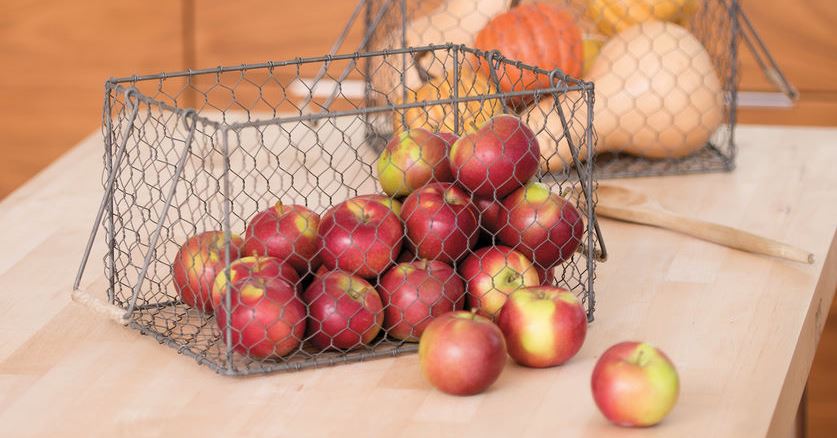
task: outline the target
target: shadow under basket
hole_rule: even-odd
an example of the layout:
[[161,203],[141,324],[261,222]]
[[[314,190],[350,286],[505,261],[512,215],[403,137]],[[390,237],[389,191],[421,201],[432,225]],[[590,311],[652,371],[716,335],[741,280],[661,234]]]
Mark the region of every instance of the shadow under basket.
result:
[[[113,318],[225,375],[246,375],[326,366],[415,352],[418,344],[397,339],[385,325],[375,337],[353,348],[338,347],[335,340],[325,349],[311,341],[324,330],[313,318],[311,303],[303,299],[305,333],[291,331],[296,344],[285,353],[256,358],[233,339],[237,329],[229,320],[220,324],[216,314],[231,314],[236,255],[247,256],[236,241],[258,213],[272,208],[280,200],[284,206],[300,205],[319,215],[355,196],[381,192],[374,164],[379,157],[371,142],[380,141],[369,121],[380,118],[396,125],[409,117],[442,117],[451,122],[449,130],[462,134],[481,117],[509,112],[510,102],[524,100],[537,103],[548,98],[569,132],[580,132],[579,143],[572,146],[578,164],[561,172],[538,171],[532,179],[577,206],[580,237],[561,263],[538,275],[538,281],[564,288],[576,295],[592,322],[595,306],[595,263],[607,255],[595,217],[595,182],[593,178],[593,128],[581,110],[593,103],[592,85],[556,72],[493,58],[493,54],[449,44],[208,69],[111,79],[106,83],[103,125],[104,151],[103,196],[75,283],[74,297],[110,314]],[[188,305],[174,282],[182,244],[203,233],[213,233],[216,239],[199,250],[214,251],[222,266],[215,281],[223,280],[214,314]],[[364,78],[369,74],[397,74],[411,68],[417,58],[449,68],[445,83],[437,83],[451,93],[426,99],[405,99],[410,91],[404,88],[376,89]],[[477,86],[469,72],[485,68],[496,69],[494,79],[514,74],[548,82],[546,87],[504,94],[489,86],[477,94],[456,92]],[[104,284],[100,299],[80,284],[90,257],[103,257],[104,275],[90,284]],[[310,287],[317,270],[311,261],[292,283],[296,293]],[[451,262],[452,282],[465,282],[458,268],[477,248],[473,246]],[[343,87],[361,81],[367,85],[362,98],[352,98]],[[489,246],[497,243],[497,234],[480,228],[480,241]],[[466,306],[464,292],[457,298],[449,298],[451,308]],[[380,274],[366,280],[376,291],[381,289]],[[300,298],[292,292],[280,306]],[[98,234],[103,234],[104,245],[94,246]],[[582,150],[591,155],[585,160],[577,153]],[[404,246],[417,244],[404,236]],[[262,300],[278,297],[265,293]]]

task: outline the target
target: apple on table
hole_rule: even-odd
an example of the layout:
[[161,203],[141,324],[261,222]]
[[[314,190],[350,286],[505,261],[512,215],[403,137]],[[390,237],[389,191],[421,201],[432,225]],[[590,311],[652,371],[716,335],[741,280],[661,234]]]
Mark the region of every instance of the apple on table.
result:
[[581,348],[585,339],[587,330],[587,317],[584,307],[574,294],[567,290],[556,287],[529,287],[514,292],[510,294],[497,319],[497,323],[504,334],[509,354],[518,364],[530,367],[542,368],[560,365],[572,358]]
[[609,421],[621,426],[634,426],[645,427],[657,424],[669,413],[676,403],[679,392],[679,379],[677,371],[671,361],[662,351],[647,343],[641,342],[622,342],[611,347],[599,358],[592,373],[591,382],[593,397],[598,408]]
[[473,312],[458,311],[445,314],[432,321],[426,328],[419,341],[419,361],[423,375],[436,388],[446,393],[454,395],[473,395],[484,391],[498,379],[507,361],[506,347],[502,332],[492,321]]

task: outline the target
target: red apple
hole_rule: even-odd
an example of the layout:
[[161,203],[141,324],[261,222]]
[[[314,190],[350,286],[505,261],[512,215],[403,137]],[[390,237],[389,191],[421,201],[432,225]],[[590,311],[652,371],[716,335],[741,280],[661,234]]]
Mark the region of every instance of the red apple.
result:
[[[221,231],[207,231],[190,238],[181,246],[174,259],[172,265],[174,286],[183,303],[206,313],[212,313],[212,306],[210,297],[214,281],[219,272],[223,271],[226,265],[225,233]],[[233,234],[230,238],[230,261],[239,258],[243,240],[237,235]]]
[[388,208],[379,202],[366,199],[358,199],[354,198],[339,204],[326,212],[320,225],[320,230],[322,249],[320,256],[324,265],[330,270],[338,269],[367,278],[373,278],[384,272],[388,266],[394,262],[401,250],[404,230],[401,220]]
[[303,294],[303,298],[308,305],[309,310],[308,331],[312,344],[322,350],[333,348],[346,350],[369,344],[379,334],[384,318],[382,302],[376,290],[365,279],[340,271],[331,271],[316,278]]
[[412,249],[419,258],[435,260],[451,263],[463,257],[475,245],[478,238],[479,219],[475,208],[466,193],[452,183],[433,183],[425,186],[409,195],[404,202],[402,214],[406,227],[406,231]]
[[532,182],[514,192],[503,201],[504,208],[500,209],[499,220],[502,226],[498,233],[499,241],[523,253],[539,267],[550,268],[572,257],[581,242],[584,231],[584,223],[578,211],[572,204],[551,191],[545,184]]
[[621,426],[651,426],[660,422],[670,411],[677,401],[679,390],[679,379],[677,371],[668,357],[661,351],[647,343],[631,342],[623,342],[610,347],[598,360],[593,371],[591,383],[594,400],[602,413],[612,422]]
[[450,150],[450,165],[457,182],[477,196],[487,198],[491,197],[502,198],[524,184],[536,174],[540,157],[540,149],[534,133],[523,121],[513,115],[498,115],[484,123],[476,132],[462,137],[454,143]]
[[257,213],[250,221],[246,229],[244,254],[270,256],[289,263],[301,274],[315,271],[320,263],[317,256],[319,247],[318,232],[320,217],[315,213],[302,205],[287,205],[277,202],[274,207]]
[[365,195],[360,195],[354,198],[356,200],[369,200],[378,202],[391,209],[395,214],[400,216],[402,206],[402,202],[394,198],[387,195],[381,194],[369,194]]
[[433,181],[447,182],[453,179],[447,155],[449,147],[445,140],[429,131],[421,128],[415,128],[404,132],[391,139],[380,155],[377,165],[379,180],[384,191],[391,196],[405,196],[422,186]]
[[525,366],[541,368],[563,364],[579,351],[585,339],[587,328],[587,319],[585,309],[575,295],[565,289],[554,287],[532,287],[518,290],[511,294],[499,314],[496,322],[504,334],[509,354],[517,363]]
[[[253,276],[240,279],[234,283],[230,294],[231,304],[229,309],[230,333],[230,341],[235,351],[255,359],[277,358],[288,354],[299,348],[305,334],[306,307],[297,295],[294,286],[281,278]],[[223,302],[215,309],[217,326],[223,339],[227,340],[227,326],[228,314],[226,306]]]
[[379,290],[385,309],[384,328],[388,336],[402,340],[417,342],[427,325],[435,318],[445,313],[463,309],[465,294],[465,286],[452,267],[442,262],[436,261],[419,260],[414,262],[398,264],[385,273],[379,284]]
[[473,200],[480,216],[480,224],[483,229],[490,234],[496,234],[499,229],[501,228],[499,223],[500,211],[503,208],[502,201],[494,198],[481,198],[477,197]]
[[[268,278],[275,278],[287,281],[299,292],[300,276],[290,264],[273,257],[252,256],[250,257],[244,257],[234,261],[230,265],[229,284],[234,285],[242,280],[259,277]],[[222,299],[227,290],[228,283],[226,271],[223,268],[218,274],[215,279],[211,294],[211,302],[213,309],[221,305]]]
[[472,312],[458,311],[445,314],[432,321],[426,328],[421,337],[419,344],[419,359],[422,372],[434,387],[446,393],[454,395],[473,395],[482,392],[497,380],[507,362],[506,347],[502,333],[496,325],[489,320]]
[[508,295],[519,289],[527,287],[538,286],[540,282],[537,272],[532,264],[523,254],[505,246],[493,246],[480,249],[466,258],[459,268],[461,275],[465,280],[468,293],[468,302],[471,309],[476,309],[479,314],[494,319],[505,303]]

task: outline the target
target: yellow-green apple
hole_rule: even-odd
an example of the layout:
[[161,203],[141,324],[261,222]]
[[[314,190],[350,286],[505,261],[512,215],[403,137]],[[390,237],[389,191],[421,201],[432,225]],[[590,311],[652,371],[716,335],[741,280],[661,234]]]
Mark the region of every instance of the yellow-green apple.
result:
[[498,233],[499,241],[523,253],[539,267],[550,268],[570,258],[581,242],[584,231],[584,223],[577,209],[572,204],[551,191],[546,185],[536,182],[530,182],[508,196],[503,202],[503,208],[500,209],[499,222],[502,226]]
[[404,233],[404,227],[399,217],[389,208],[374,200],[353,198],[337,205],[326,212],[323,217],[320,226],[321,246],[320,259],[329,270],[339,269],[366,278],[373,278],[384,272],[388,266],[395,261],[401,250]]
[[283,279],[294,286],[295,290],[299,291],[300,281],[300,276],[290,264],[273,257],[255,256],[241,258],[232,262],[229,268],[229,280],[224,268],[216,275],[211,294],[211,303],[214,310],[221,304],[229,285],[230,290],[237,284],[243,280],[258,277]]
[[422,372],[426,379],[436,388],[446,393],[454,395],[473,395],[484,391],[498,379],[507,361],[506,347],[502,332],[492,321],[473,312],[457,311],[442,315],[432,321],[423,332],[419,344],[419,359]]
[[610,347],[599,359],[594,368],[591,381],[593,397],[601,412],[613,423],[623,426],[651,426],[660,422],[670,411],[676,403],[679,392],[679,379],[677,371],[668,357],[660,350],[646,343],[634,342],[623,342]]
[[[297,295],[293,285],[281,278],[253,276],[243,278],[233,283],[230,295],[229,315],[224,302],[215,309],[217,326],[224,340],[229,339],[235,351],[255,359],[275,358],[286,355],[300,347],[305,334],[306,307]],[[229,319],[230,338],[227,334],[227,323]]]
[[518,290],[509,295],[508,299],[497,317],[497,323],[504,334],[509,354],[517,363],[525,366],[541,368],[556,366],[562,364],[574,356],[580,349],[585,339],[587,328],[587,319],[585,309],[575,295],[564,289],[556,287],[531,287]]
[[450,265],[439,261],[420,260],[412,262],[398,264],[385,273],[379,282],[379,291],[384,305],[385,313],[384,328],[388,336],[402,340],[417,342],[427,325],[435,318],[445,313],[463,309],[465,297],[465,285]]
[[382,152],[377,163],[377,168],[379,181],[384,191],[391,196],[406,196],[421,186],[434,181],[441,182],[452,181],[452,175],[447,155],[449,148],[445,140],[429,131],[421,128],[414,128],[393,137]]
[[318,231],[320,217],[315,213],[302,205],[287,205],[277,202],[273,207],[258,213],[251,219],[246,229],[244,254],[270,256],[289,263],[301,274],[315,271],[320,264],[317,256],[319,246]]
[[395,214],[400,216],[402,202],[394,198],[387,195],[381,194],[369,194],[365,195],[359,195],[353,199],[360,200],[369,200],[376,201],[381,203],[392,210]]
[[378,334],[381,329],[384,318],[382,302],[378,292],[363,278],[341,271],[330,271],[316,278],[303,294],[303,299],[307,303],[309,312],[308,327],[308,335],[313,345],[323,350],[332,348],[346,350],[369,344]]
[[527,287],[538,286],[540,282],[536,269],[528,259],[521,253],[505,246],[498,245],[482,248],[467,257],[458,269],[466,284],[468,303],[471,309],[476,309],[479,314],[494,319],[506,302],[508,295],[519,289]]
[[[221,231],[207,231],[187,239],[179,249],[172,263],[173,281],[176,291],[184,303],[203,312],[212,313],[212,306],[210,297],[214,281],[219,272],[223,271],[226,265],[225,233]],[[229,243],[229,261],[239,258],[244,242],[238,235],[232,234]]]
[[425,186],[412,193],[405,199],[402,210],[402,216],[411,248],[418,258],[436,260],[451,263],[466,255],[475,244],[479,236],[478,230],[479,224],[478,214],[469,197],[463,190],[451,183],[433,183]]
[[537,139],[531,129],[517,117],[510,115],[498,115],[487,121],[475,132],[459,138],[450,148],[450,165],[457,182],[475,195],[484,198],[494,197],[502,198],[524,184],[536,174],[540,157],[540,150]]

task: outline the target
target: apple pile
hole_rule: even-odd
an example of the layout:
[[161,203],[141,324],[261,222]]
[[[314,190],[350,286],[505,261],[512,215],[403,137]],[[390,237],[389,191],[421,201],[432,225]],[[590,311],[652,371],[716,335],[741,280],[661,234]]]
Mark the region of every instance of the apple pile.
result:
[[174,286],[184,304],[215,317],[221,336],[233,344],[235,351],[255,359],[276,359],[309,345],[318,350],[346,350],[373,345],[381,337],[408,342],[418,342],[425,329],[438,316],[467,308],[494,322],[510,294],[525,288],[548,284],[552,268],[572,257],[585,229],[576,207],[534,180],[541,154],[535,134],[518,117],[498,114],[464,137],[445,132],[436,133],[418,127],[394,135],[377,162],[378,179],[385,194],[364,194],[341,202],[320,215],[304,206],[279,202],[251,217],[242,236],[212,230],[189,238],[181,247],[172,264]]

